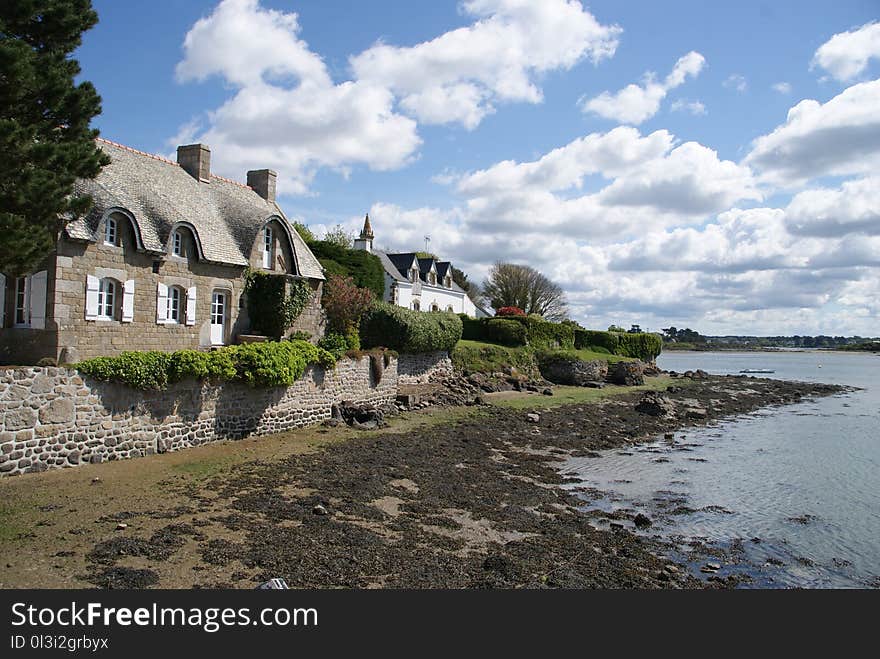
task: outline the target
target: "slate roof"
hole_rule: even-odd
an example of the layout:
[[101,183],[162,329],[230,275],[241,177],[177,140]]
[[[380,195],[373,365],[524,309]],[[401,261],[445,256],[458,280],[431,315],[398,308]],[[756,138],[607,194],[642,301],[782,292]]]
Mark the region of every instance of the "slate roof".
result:
[[[409,281],[407,273],[417,253],[397,253],[389,254],[376,249],[373,253],[380,259],[386,272],[397,281]],[[447,271],[451,271],[451,262],[446,261],[442,262],[437,261],[436,265],[438,276],[438,282],[437,287],[462,293],[466,292],[453,281],[451,288],[447,289],[442,283]],[[420,279],[424,282],[434,260],[429,258],[418,259],[420,270]]]
[[112,160],[94,180],[79,180],[75,186],[75,194],[91,194],[95,205],[87,216],[69,223],[65,231],[71,239],[98,241],[97,231],[103,217],[110,210],[124,210],[134,218],[138,232],[139,249],[156,253],[167,253],[169,236],[173,226],[181,221],[194,226],[204,259],[217,263],[246,266],[255,241],[266,222],[273,218],[285,227],[291,241],[298,273],[302,276],[315,279],[324,279],[323,270],[315,257],[276,203],[267,201],[246,185],[212,174],[210,183],[199,182],[175,162],[99,138],[98,145]]

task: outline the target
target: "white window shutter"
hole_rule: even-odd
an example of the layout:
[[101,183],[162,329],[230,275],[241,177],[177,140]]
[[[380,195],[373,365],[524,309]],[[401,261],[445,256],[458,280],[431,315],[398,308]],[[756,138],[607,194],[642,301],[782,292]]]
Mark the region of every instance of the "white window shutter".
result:
[[47,271],[41,271],[31,277],[30,307],[29,311],[30,317],[30,324],[33,329],[45,329],[47,294]]
[[187,289],[186,311],[185,325],[190,326],[195,325],[196,319],[196,287],[194,286]]
[[86,320],[95,320],[98,315],[98,297],[100,282],[99,278],[91,275],[87,275],[86,290],[86,301],[85,316]]
[[160,282],[157,285],[157,311],[156,322],[159,324],[163,324],[167,322],[167,313],[168,287]]
[[0,327],[5,327],[5,304],[6,282],[6,278],[4,274],[0,274]]
[[122,309],[122,322],[133,322],[134,306],[134,294],[135,282],[134,278],[129,280],[125,281],[123,288]]

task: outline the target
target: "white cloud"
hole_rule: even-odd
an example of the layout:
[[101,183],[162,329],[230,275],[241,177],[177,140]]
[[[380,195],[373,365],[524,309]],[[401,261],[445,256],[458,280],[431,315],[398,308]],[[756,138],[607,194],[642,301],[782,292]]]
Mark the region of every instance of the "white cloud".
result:
[[867,173],[876,171],[880,160],[880,80],[853,85],[823,104],[811,99],[801,101],[789,110],[786,122],[770,133],[754,140],[751,150],[744,163],[764,172],[764,180],[779,184],[799,184],[816,177]]
[[687,112],[695,116],[707,115],[707,111],[705,105],[700,101],[689,101],[682,99],[680,99],[673,102],[669,108],[674,112],[678,112],[680,111]]
[[[619,127],[607,133],[594,133],[556,149],[531,162],[503,161],[489,168],[461,176],[456,189],[465,201],[468,221],[484,230],[564,230],[577,238],[606,236],[644,231],[647,225],[660,227],[694,220],[725,209],[737,200],[762,198],[748,168],[720,159],[714,151],[694,142],[677,145],[673,136],[663,129],[644,136],[632,127]],[[588,183],[591,190],[582,191]]]
[[477,19],[473,24],[443,34],[434,39],[407,48],[380,43],[351,58],[351,66],[357,78],[391,89],[401,100],[401,107],[424,124],[459,123],[471,130],[501,102],[541,102],[542,93],[535,80],[537,75],[554,70],[569,69],[586,58],[595,63],[613,55],[617,47],[620,27],[602,25],[575,0],[546,0],[537,3],[518,0],[467,0],[461,7],[464,13]]
[[748,88],[748,83],[746,78],[740,74],[732,74],[723,81],[722,85],[726,88],[733,89],[740,93],[744,93]]
[[821,68],[827,71],[835,78],[840,81],[848,81],[854,79],[866,70],[871,59],[880,59],[880,23],[872,22],[864,25],[857,29],[836,34],[821,46],[814,55],[810,69]]
[[347,176],[353,166],[363,165],[379,171],[403,167],[417,157],[421,143],[415,119],[424,123],[458,123],[472,129],[500,102],[541,102],[541,91],[534,79],[544,72],[571,67],[585,59],[597,62],[614,54],[621,28],[602,25],[575,0],[550,0],[536,4],[516,0],[472,0],[461,5],[465,13],[475,18],[475,23],[411,47],[394,47],[379,43],[351,59],[354,79],[336,84],[321,57],[301,38],[298,14],[263,8],[258,0],[222,0],[211,14],[196,22],[185,37],[184,55],[175,72],[181,84],[219,76],[235,91],[223,105],[181,128],[178,136],[211,144],[215,170],[238,180],[247,169],[269,167],[279,171],[279,194],[306,194],[318,168],[331,168]]
[[223,0],[210,15],[197,21],[184,40],[184,59],[177,65],[177,78],[183,82],[219,75],[237,91],[221,106],[208,114],[207,128],[187,127],[190,139],[205,142],[212,147],[212,166],[220,173],[239,180],[247,169],[269,167],[279,171],[279,193],[306,193],[317,168],[330,167],[344,173],[353,164],[362,164],[378,170],[400,168],[413,158],[421,142],[413,120],[394,111],[394,97],[387,89],[355,80],[334,85],[322,60],[300,39],[297,14],[264,9],[257,0]]
[[784,95],[789,95],[792,91],[792,85],[787,82],[780,82],[772,85],[772,89],[777,92]]
[[837,237],[849,234],[863,234],[880,237],[880,177],[868,177],[863,179],[846,181],[837,189],[822,188],[807,190],[799,193],[791,201],[786,210],[786,220],[790,231],[795,234],[824,237]]
[[669,91],[682,85],[688,77],[697,77],[705,64],[705,58],[698,52],[692,51],[678,60],[670,73],[662,82],[658,82],[652,72],[645,73],[643,84],[631,84],[615,93],[606,91],[591,99],[583,98],[578,102],[584,112],[591,113],[626,124],[638,125],[652,117],[658,112],[662,101]]

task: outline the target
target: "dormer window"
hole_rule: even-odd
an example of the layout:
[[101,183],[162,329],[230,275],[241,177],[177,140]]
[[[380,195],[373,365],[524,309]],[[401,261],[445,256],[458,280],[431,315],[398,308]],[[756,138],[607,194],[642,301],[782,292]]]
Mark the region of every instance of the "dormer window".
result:
[[179,230],[175,230],[172,236],[172,254],[175,256],[181,257],[184,255],[183,248],[183,238],[182,234]]
[[264,228],[263,236],[264,240],[263,255],[263,268],[268,269],[273,269],[274,255],[274,240],[272,228],[268,226]]
[[115,246],[118,244],[118,232],[117,221],[113,218],[107,218],[104,229],[104,245]]
[[452,286],[452,280],[451,276],[447,275],[444,283],[447,288],[451,288]]
[[418,280],[419,276],[419,270],[416,268],[412,268],[410,271],[410,280],[411,282],[415,282]]
[[436,285],[437,281],[435,273],[431,272],[428,276],[428,280],[429,284],[434,285]]

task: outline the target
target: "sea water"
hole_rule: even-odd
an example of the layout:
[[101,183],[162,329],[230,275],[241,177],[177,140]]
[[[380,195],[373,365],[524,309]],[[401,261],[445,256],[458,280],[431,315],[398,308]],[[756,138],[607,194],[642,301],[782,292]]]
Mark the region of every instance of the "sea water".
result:
[[[880,356],[864,353],[787,351],[781,352],[705,353],[668,352],[659,357],[659,367],[680,372],[701,368],[713,374],[735,374],[745,369],[772,369],[776,373],[759,377],[842,384],[861,388],[857,391],[764,410],[706,427],[683,429],[672,442],[662,439],[626,450],[603,451],[602,458],[574,458],[565,465],[565,472],[604,494],[585,493],[586,507],[609,512],[621,509],[648,514],[654,524],[643,532],[669,542],[676,557],[691,561],[695,574],[707,578],[698,568],[706,562],[705,550],[724,549],[727,559],[716,575],[746,574],[745,587],[880,587]],[[692,547],[699,546],[703,552],[695,554]]]

